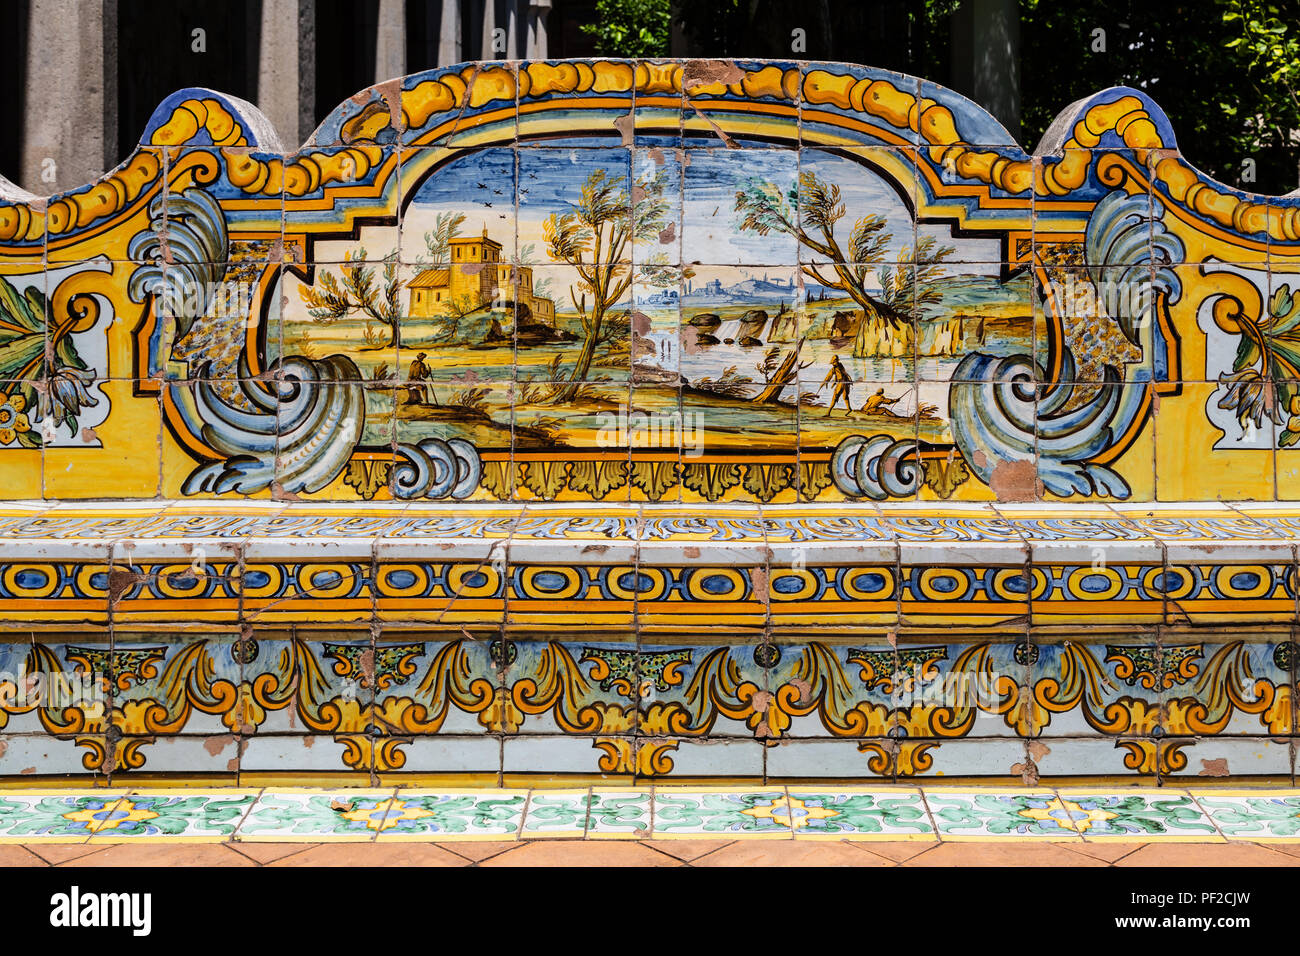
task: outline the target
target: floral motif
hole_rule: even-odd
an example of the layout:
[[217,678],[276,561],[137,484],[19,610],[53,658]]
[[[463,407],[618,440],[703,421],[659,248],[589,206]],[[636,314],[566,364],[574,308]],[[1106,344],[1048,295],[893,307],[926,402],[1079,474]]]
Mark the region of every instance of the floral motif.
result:
[[[28,407],[26,398],[19,389],[4,397],[4,403],[0,405],[0,446],[11,444],[30,431],[30,420],[25,411]],[[23,443],[28,444],[24,438]]]
[[19,447],[36,448],[52,437],[53,428],[44,431],[31,428],[33,423],[49,420],[53,426],[66,425],[70,434],[77,435],[77,420],[82,409],[99,404],[88,388],[94,376],[78,353],[66,325],[52,325],[49,306],[42,291],[34,286],[21,293],[8,278],[0,276],[0,381],[14,383],[0,390],[0,447],[17,443]]
[[796,830],[808,827],[811,821],[838,816],[838,811],[822,807],[807,805],[803,800],[796,798],[782,798],[766,803],[761,802],[740,812],[758,819],[769,819],[776,823]]
[[135,806],[129,799],[123,799],[101,808],[86,808],[70,812],[63,815],[68,820],[87,824],[89,828],[96,832],[115,829],[124,824],[128,825],[137,822],[150,820],[160,816],[155,812]]
[[1222,375],[1219,380],[1227,386],[1227,392],[1219,402],[1219,407],[1235,411],[1241,424],[1262,428],[1266,417],[1284,427],[1278,437],[1278,447],[1288,447],[1300,441],[1300,301],[1287,283],[1275,289],[1258,318],[1251,316],[1244,307],[1231,316],[1242,334],[1231,371]]
[[1086,809],[1075,802],[1062,800],[1059,796],[1042,805],[1032,804],[1027,808],[1020,811],[1020,815],[1038,821],[1053,821],[1064,827],[1072,827],[1082,832],[1088,830],[1094,823],[1098,823],[1114,818],[1116,814],[1094,807]]
[[339,813],[342,817],[354,822],[364,823],[367,829],[382,831],[398,826],[401,821],[433,816],[432,812],[409,801],[391,799],[379,801],[372,806],[368,804],[360,809],[352,809]]

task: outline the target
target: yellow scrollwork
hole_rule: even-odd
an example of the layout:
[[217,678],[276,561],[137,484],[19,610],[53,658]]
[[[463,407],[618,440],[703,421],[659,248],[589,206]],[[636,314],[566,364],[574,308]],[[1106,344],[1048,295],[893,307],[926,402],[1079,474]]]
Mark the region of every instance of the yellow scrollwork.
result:
[[243,128],[218,100],[210,98],[185,100],[175,108],[168,121],[156,129],[150,141],[151,146],[176,146],[188,144],[200,130],[206,131],[215,146],[247,146],[248,142]]

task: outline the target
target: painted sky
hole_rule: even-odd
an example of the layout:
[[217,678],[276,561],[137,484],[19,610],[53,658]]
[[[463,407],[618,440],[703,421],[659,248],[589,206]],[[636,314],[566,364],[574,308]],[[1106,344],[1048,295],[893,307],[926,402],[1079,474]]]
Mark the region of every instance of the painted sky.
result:
[[[569,268],[548,259],[542,225],[549,215],[569,211],[588,175],[600,168],[610,177],[641,178],[657,169],[667,184],[666,194],[680,244],[645,250],[666,253],[672,261],[702,262],[702,275],[722,266],[744,266],[751,274],[782,273],[812,253],[798,250],[792,238],[775,232],[765,236],[739,229],[740,216],[734,210],[736,192],[751,177],[763,177],[788,192],[802,169],[839,186],[846,211],[835,232],[844,249],[854,222],[867,214],[884,215],[890,222],[889,258],[897,260],[915,240],[915,228],[900,191],[870,164],[822,150],[741,149],[631,150],[610,146],[607,141],[573,141],[471,152],[443,166],[421,184],[405,214],[403,230],[404,259],[423,254],[423,237],[443,211],[465,213],[462,235],[478,235],[485,227],[490,237],[503,245],[505,258],[518,254],[528,263],[545,267],[559,289],[573,281]],[[953,239],[948,225],[927,223],[919,228],[960,249],[955,259],[972,262],[997,261],[999,248],[994,240]]]

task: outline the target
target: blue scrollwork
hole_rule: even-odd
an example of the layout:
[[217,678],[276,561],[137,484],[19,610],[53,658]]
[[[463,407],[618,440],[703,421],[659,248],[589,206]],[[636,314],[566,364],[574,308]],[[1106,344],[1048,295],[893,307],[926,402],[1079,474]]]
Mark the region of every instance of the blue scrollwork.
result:
[[[1174,302],[1180,294],[1179,280],[1171,264],[1183,258],[1182,244],[1150,211],[1149,197],[1116,190],[1098,202],[1085,235],[1086,270],[1099,309],[1112,318],[1126,337],[1144,350],[1149,362],[1127,381],[1121,369],[1105,367],[1101,381],[1080,386],[1069,382],[1077,363],[1067,347],[1062,343],[1061,381],[1041,384],[1046,376],[1028,355],[997,357],[978,352],[967,355],[952,374],[949,411],[954,438],[970,468],[986,483],[991,483],[995,470],[1006,462],[1037,460],[1037,473],[1047,491],[1057,495],[1101,495],[1127,499],[1132,490],[1119,474],[1093,460],[1126,433],[1145,410],[1148,382],[1166,378],[1168,345],[1151,322],[1158,297]],[[1071,401],[1080,387],[1087,388],[1088,398],[1083,404]]]
[[[356,363],[341,354],[317,360],[290,354],[271,364],[265,373],[254,377],[242,361],[236,389],[239,402],[228,401],[212,381],[214,374],[210,362],[169,387],[184,426],[222,457],[197,467],[182,485],[182,493],[255,493],[273,487],[288,493],[319,491],[341,474],[361,436],[365,418],[365,400]],[[150,204],[150,226],[133,237],[128,248],[133,258],[149,260],[134,270],[129,290],[137,302],[153,294],[158,324],[149,342],[149,373],[160,374],[173,364],[172,347],[207,309],[223,277],[228,253],[228,233],[220,204],[201,189],[189,189]]]
[[478,452],[470,442],[457,438],[446,440],[427,438],[414,445],[402,443],[397,444],[399,459],[393,470],[391,478],[391,491],[395,498],[406,500],[422,497],[464,499],[472,493],[479,483],[482,467]]

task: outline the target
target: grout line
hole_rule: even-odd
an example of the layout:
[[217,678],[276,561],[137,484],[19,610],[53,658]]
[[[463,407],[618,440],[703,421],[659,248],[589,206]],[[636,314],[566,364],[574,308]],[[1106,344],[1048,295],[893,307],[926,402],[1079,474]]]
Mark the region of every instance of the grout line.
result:
[[245,822],[254,809],[258,806],[265,792],[265,788],[259,788],[230,834],[228,838],[228,842],[234,843],[236,838]]
[[[1083,831],[1078,827],[1077,823],[1072,814],[1067,817],[1068,826],[1077,836],[1082,841],[1085,839]],[[1054,800],[1064,807],[1065,800],[1058,788],[1054,787],[1049,788]]]
[[529,812],[532,805],[533,789],[528,789],[525,794],[524,806],[521,813],[518,826],[513,835],[513,842],[519,842],[523,840],[523,835],[528,819]]
[[936,842],[944,842],[942,834],[938,827],[926,793],[923,787],[917,786],[916,789],[919,794],[933,833]]
[[1110,861],[1109,866],[1114,867],[1122,860],[1127,858],[1150,844],[1151,843],[1143,843],[1132,848],[1133,849],[1112,861]]
[[1195,793],[1189,788],[1184,790],[1185,795],[1191,800],[1193,804],[1212,826],[1221,839],[1226,842],[1234,842],[1223,832],[1214,816],[1201,804]]

